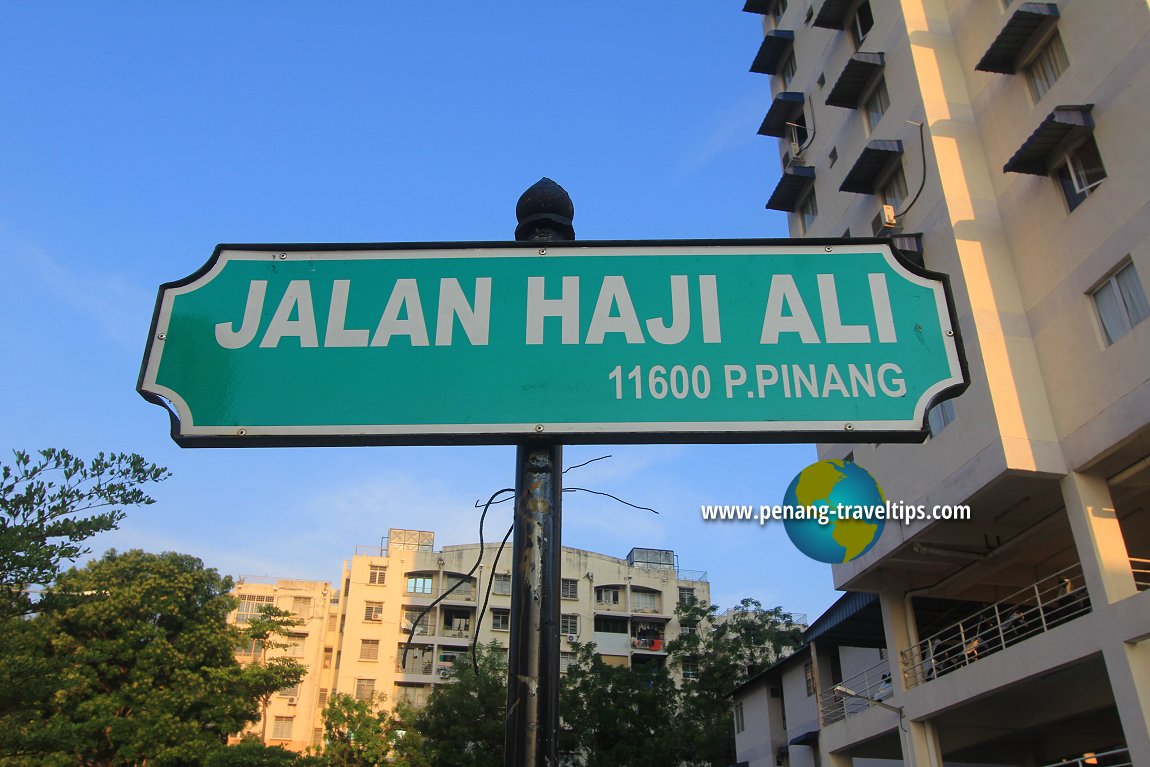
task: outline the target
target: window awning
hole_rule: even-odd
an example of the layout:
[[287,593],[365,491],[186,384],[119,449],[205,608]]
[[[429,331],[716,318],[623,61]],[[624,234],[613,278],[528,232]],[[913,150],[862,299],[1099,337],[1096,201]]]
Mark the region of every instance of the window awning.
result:
[[780,179],[766,205],[767,209],[789,212],[795,212],[799,202],[815,180],[815,168],[810,166],[793,166],[784,170]]
[[879,182],[890,168],[903,155],[903,146],[901,140],[874,140],[867,144],[839,187],[839,191],[863,194],[873,194]]
[[852,109],[858,107],[866,90],[884,68],[884,53],[855,53],[848,60],[840,76],[828,94],[826,100],[826,105]]
[[785,30],[774,30],[767,32],[756,56],[750,68],[750,72],[772,75],[778,74],[793,46],[795,36],[793,31]]
[[789,745],[817,746],[819,737],[819,730],[812,730],[804,733],[793,738],[789,741]]
[[1090,114],[1093,104],[1081,105],[1059,105],[1050,113],[1003,167],[1003,172],[1049,175],[1051,163],[1060,157],[1063,148],[1071,146],[1092,133],[1095,124]]
[[1020,54],[1027,49],[1030,43],[1056,23],[1059,17],[1058,7],[1055,3],[1043,2],[1026,2],[1019,6],[1006,23],[989,48],[975,67],[979,71],[1007,74],[1015,74]]
[[849,13],[855,0],[825,0],[812,21],[813,25],[821,28],[841,30],[846,28]]
[[746,0],[742,10],[745,12],[764,15],[769,13],[772,7],[777,0]]
[[774,99],[758,131],[759,135],[771,136],[782,139],[786,134],[786,122],[792,122],[801,114],[805,101],[804,95],[800,92],[783,91],[779,93]]

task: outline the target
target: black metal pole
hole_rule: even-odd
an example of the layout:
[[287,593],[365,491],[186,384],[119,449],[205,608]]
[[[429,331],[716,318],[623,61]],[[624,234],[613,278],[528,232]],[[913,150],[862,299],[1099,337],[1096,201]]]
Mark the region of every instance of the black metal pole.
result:
[[[524,440],[517,447],[516,466],[511,621],[505,745],[506,767],[558,767],[559,702],[559,646],[561,551],[562,446],[546,438]],[[550,242],[574,239],[572,203],[568,194],[556,182],[543,178],[523,194],[516,207],[517,225],[515,236],[518,241]]]

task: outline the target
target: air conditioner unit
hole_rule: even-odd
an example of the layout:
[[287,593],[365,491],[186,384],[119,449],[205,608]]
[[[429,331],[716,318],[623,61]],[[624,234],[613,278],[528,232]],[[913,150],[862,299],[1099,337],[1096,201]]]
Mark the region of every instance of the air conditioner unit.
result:
[[287,702],[288,706],[295,706],[297,702],[296,698],[289,698]]
[[896,216],[894,207],[890,205],[884,204],[881,210],[876,216],[872,222],[872,233],[876,236],[889,236],[901,232],[901,225],[898,221]]
[[442,668],[438,670],[438,674],[440,678],[447,678],[450,673],[450,669],[446,668]]
[[576,642],[578,638],[578,634],[568,634],[567,633],[566,638],[568,642]]

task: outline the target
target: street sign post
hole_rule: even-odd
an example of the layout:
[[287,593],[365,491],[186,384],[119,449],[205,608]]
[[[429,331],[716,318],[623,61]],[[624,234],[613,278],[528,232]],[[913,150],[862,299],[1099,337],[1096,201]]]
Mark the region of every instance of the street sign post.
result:
[[885,240],[664,241],[660,242],[542,242],[382,245],[220,245],[201,271],[161,288],[138,390],[149,399],[171,407],[174,439],[184,446],[513,443],[539,434],[566,443],[659,442],[922,441],[926,412],[933,403],[962,389],[966,376],[946,279],[899,259]]

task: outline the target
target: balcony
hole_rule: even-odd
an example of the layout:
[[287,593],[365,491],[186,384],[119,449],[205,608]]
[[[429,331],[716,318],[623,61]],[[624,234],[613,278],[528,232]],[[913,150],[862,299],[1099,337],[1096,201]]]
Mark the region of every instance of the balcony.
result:
[[901,653],[902,668],[907,688],[913,688],[978,661],[982,658],[1090,612],[1091,606],[1080,565],[1075,564],[1046,577],[924,639]]
[[1093,753],[1086,753],[1079,757],[1072,759],[1044,765],[1042,767],[1132,767],[1133,763],[1130,756],[1128,748],[1123,747],[1102,752]]
[[1130,562],[1136,586],[1139,591],[1143,591],[1150,590],[1150,559],[1130,558]]
[[840,721],[854,714],[873,706],[872,701],[883,701],[892,696],[893,691],[889,661],[883,660],[878,664],[836,684],[857,694],[857,696],[840,695],[833,690],[823,691],[819,698],[819,708],[820,720],[824,726]]

